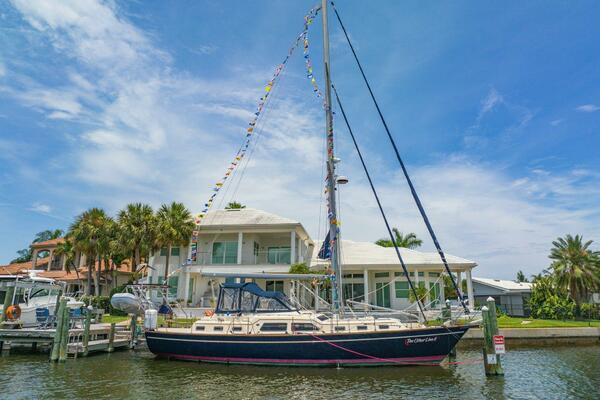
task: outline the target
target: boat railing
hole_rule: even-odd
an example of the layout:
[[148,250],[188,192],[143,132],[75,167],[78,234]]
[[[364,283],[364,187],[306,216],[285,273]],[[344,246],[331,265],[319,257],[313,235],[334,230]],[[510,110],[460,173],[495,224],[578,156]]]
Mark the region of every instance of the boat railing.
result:
[[377,318],[397,318],[404,322],[416,322],[420,320],[420,318],[418,314],[407,311],[400,310],[389,308],[352,300],[346,300],[347,307],[346,308],[352,315],[357,317],[366,316]]

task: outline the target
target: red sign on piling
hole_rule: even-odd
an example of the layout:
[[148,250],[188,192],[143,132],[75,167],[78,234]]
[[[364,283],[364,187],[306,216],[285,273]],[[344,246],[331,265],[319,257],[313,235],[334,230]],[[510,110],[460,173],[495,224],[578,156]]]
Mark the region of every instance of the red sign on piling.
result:
[[493,341],[496,355],[497,354],[505,354],[505,340],[504,336],[500,335],[495,335],[494,337],[493,335]]

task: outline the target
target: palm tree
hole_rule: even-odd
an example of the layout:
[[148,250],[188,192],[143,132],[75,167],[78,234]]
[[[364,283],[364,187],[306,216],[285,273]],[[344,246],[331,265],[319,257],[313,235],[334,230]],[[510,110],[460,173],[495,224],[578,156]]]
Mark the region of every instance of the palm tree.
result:
[[[101,252],[105,250],[106,238],[110,223],[112,219],[106,215],[104,210],[97,208],[91,208],[78,216],[70,227],[69,236],[72,238],[75,249],[86,255],[87,267],[86,295],[91,295],[91,283],[96,257],[100,258],[102,254]],[[100,295],[100,283],[99,276],[96,275],[95,296]]]
[[75,262],[76,254],[72,241],[67,236],[63,242],[58,243],[54,251],[54,254],[59,257],[64,257],[64,263],[66,271],[70,272],[72,267],[78,272],[75,266]]
[[[402,247],[412,249],[419,248],[422,244],[422,240],[417,237],[415,233],[409,233],[405,235],[396,228],[391,229],[394,233],[395,238],[394,239],[398,247]],[[384,247],[393,247],[394,245],[391,239],[383,239],[376,240],[375,244]]]
[[226,209],[243,209],[247,207],[241,203],[234,201],[230,202],[229,202],[225,208]]
[[122,246],[125,253],[133,255],[134,263],[134,271],[137,269],[141,261],[141,253],[147,254],[150,250],[155,240],[156,226],[156,218],[151,206],[140,203],[131,203],[118,213],[117,219],[119,230],[119,242]]
[[516,278],[517,282],[528,282],[528,280],[525,276],[523,272],[520,270],[518,270]]
[[600,279],[598,275],[598,268],[600,268],[600,252],[596,252],[588,249],[594,241],[590,240],[584,243],[582,236],[578,235],[574,237],[569,234],[564,238],[559,238],[553,242],[553,246],[549,258],[553,260],[550,269],[559,288],[568,291],[569,295],[577,305],[586,300],[589,294],[596,289],[600,287]]
[[173,202],[170,205],[163,204],[157,212],[156,216],[157,222],[157,242],[159,246],[167,248],[165,271],[165,279],[168,279],[170,253],[173,246],[186,246],[189,242],[195,227],[190,211],[181,203]]

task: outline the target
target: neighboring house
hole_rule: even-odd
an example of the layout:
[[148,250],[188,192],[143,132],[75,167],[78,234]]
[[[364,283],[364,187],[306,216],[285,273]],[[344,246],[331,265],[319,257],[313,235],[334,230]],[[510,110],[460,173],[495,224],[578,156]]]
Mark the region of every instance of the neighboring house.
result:
[[506,280],[481,278],[473,277],[473,288],[476,306],[480,306],[485,304],[486,300],[490,296],[494,298],[498,307],[506,314],[512,316],[530,316],[530,310],[528,304],[532,288],[532,283],[526,282],[519,282]]
[[[291,264],[304,262],[315,272],[326,270],[329,262],[316,258],[322,243],[313,241],[301,223],[296,221],[259,210],[246,208],[210,212],[204,218],[199,228],[197,257],[195,261],[188,260],[190,256],[189,246],[172,248],[169,264],[171,295],[195,307],[208,307],[212,298],[215,284],[234,279],[235,274],[288,274]],[[381,247],[373,243],[342,240],[341,247],[344,298],[392,308],[404,308],[409,305],[409,287],[394,249]],[[430,288],[428,302],[434,307],[444,302],[442,275],[443,265],[437,253],[428,253],[402,248],[401,253],[416,285]],[[472,261],[450,255],[446,255],[451,270],[467,280],[468,295],[473,305],[473,294],[471,282],[471,271],[477,264]],[[163,248],[150,257],[149,280],[154,283],[164,282],[164,268],[167,249]],[[291,279],[253,279],[262,289],[290,293]],[[229,278],[214,276],[230,274]],[[327,293],[321,293],[321,297],[328,298]]]
[[[66,289],[67,293],[83,293],[85,289],[87,273],[86,259],[84,255],[77,255],[78,262],[75,264],[78,266],[67,271],[65,257],[54,255],[57,246],[65,240],[64,238],[60,238],[31,244],[32,252],[32,260],[24,263],[15,263],[3,266],[0,266],[0,275],[8,275],[25,274],[30,270],[35,270],[37,276],[50,278],[68,283]],[[123,264],[115,269],[116,286],[126,283],[131,276],[131,271],[128,264]],[[102,295],[108,295],[113,286],[111,274],[103,273],[100,280],[100,289]],[[104,271],[104,263],[100,263],[100,267]],[[92,293],[94,293],[94,283],[92,280]],[[97,260],[94,266],[98,266]]]

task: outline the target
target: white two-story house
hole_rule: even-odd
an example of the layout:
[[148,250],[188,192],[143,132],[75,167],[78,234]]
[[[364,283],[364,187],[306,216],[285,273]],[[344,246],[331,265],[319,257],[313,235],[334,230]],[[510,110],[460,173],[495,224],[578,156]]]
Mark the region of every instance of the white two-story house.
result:
[[[172,249],[169,263],[171,296],[183,301],[189,307],[210,307],[216,285],[227,280],[235,280],[235,275],[288,274],[292,263],[305,263],[314,271],[324,271],[328,266],[328,261],[317,258],[321,242],[314,242],[300,222],[256,209],[217,210],[207,214],[199,228],[197,256],[194,262],[189,260],[191,254],[189,246]],[[369,242],[341,241],[341,254],[344,298],[390,308],[402,309],[409,305],[409,288],[394,248],[384,248]],[[433,308],[444,302],[442,264],[437,253],[427,253],[402,248],[401,253],[415,283],[428,289],[427,303]],[[470,270],[478,264],[472,261],[447,254],[450,268],[459,280],[466,279],[469,304],[474,304]],[[150,258],[149,280],[154,283],[163,282],[166,257],[166,249],[161,249]],[[283,291],[289,295],[291,279],[262,279],[256,276],[253,280],[265,290]],[[231,276],[214,278],[218,274]]]

